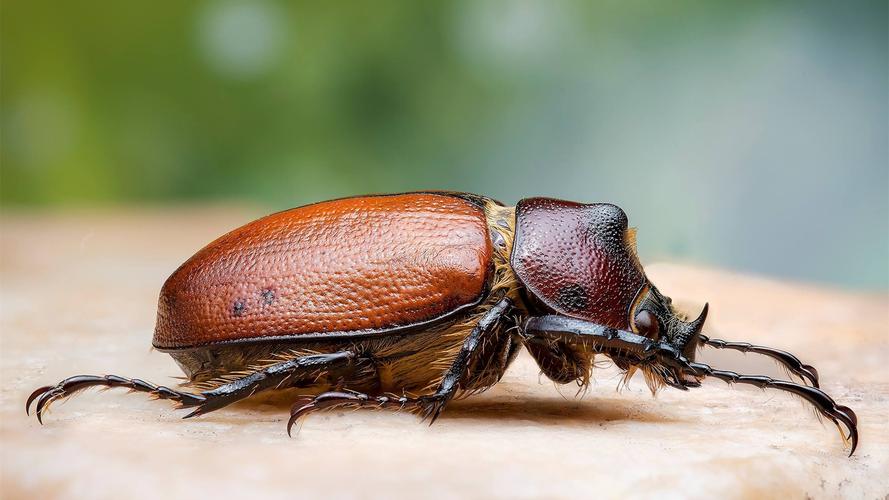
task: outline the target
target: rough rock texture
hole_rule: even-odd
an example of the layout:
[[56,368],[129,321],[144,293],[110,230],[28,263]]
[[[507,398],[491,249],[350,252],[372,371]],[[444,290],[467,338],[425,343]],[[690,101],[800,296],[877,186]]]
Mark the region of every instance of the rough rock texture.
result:
[[[244,209],[191,209],[120,213],[6,214],[2,219],[2,260],[0,266],[2,381],[0,388],[0,496],[40,498],[216,498],[254,496],[260,498],[324,497],[447,498],[626,497],[886,498],[889,485],[889,296],[856,294],[680,265],[649,265],[646,269],[659,288],[696,314],[705,300],[712,306],[707,331],[714,337],[763,343],[790,350],[819,369],[824,388],[840,402],[857,410],[862,442],[856,455],[847,459],[833,425],[821,425],[810,410],[789,396],[711,382],[687,393],[667,389],[653,399],[639,378],[618,394],[618,374],[611,368],[596,370],[596,382],[582,399],[575,399],[572,385],[559,388],[540,378],[531,360],[523,354],[500,384],[487,393],[454,403],[433,427],[418,425],[412,415],[370,411],[329,413],[311,417],[294,440],[284,433],[289,395],[257,399],[187,422],[170,405],[121,391],[91,392],[54,407],[43,428],[23,413],[23,402],[32,389],[76,373],[117,373],[173,385],[178,371],[169,356],[149,350],[159,287],[176,266],[211,239],[257,215]],[[707,351],[700,358],[722,367],[781,375],[771,362],[751,356]]]

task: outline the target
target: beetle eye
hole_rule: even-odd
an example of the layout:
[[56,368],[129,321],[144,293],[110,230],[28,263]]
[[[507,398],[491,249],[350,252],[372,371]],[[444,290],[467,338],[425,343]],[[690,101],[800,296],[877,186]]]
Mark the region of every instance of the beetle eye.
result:
[[643,310],[636,315],[634,320],[636,328],[640,334],[650,338],[657,338],[659,334],[659,324],[656,317],[649,310]]

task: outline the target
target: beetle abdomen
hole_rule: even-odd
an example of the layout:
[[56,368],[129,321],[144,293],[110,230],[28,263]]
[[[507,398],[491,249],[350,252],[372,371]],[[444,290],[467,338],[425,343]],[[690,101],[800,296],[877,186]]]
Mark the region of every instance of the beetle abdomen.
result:
[[445,194],[416,193],[399,195],[351,198],[314,204],[270,215],[240,227],[209,244],[177,269],[162,287],[153,345],[160,349],[175,349],[224,342],[282,337],[327,337],[339,335],[362,335],[436,322],[482,301],[490,274],[492,252],[484,210],[467,200]]

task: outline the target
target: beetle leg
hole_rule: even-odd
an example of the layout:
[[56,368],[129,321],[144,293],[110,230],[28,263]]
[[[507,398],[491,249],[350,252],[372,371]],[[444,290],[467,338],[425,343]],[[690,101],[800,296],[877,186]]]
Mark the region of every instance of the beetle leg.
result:
[[[512,307],[512,301],[508,298],[504,297],[485,313],[464,341],[463,346],[450,367],[445,373],[437,390],[432,394],[416,398],[379,396],[373,397],[353,391],[330,391],[319,395],[307,402],[301,399],[294,404],[288,424],[288,435],[295,423],[301,418],[313,412],[336,407],[365,407],[407,409],[418,411],[423,420],[430,419],[430,426],[438,417],[446,404],[456,393],[469,369],[472,356],[480,347],[485,336],[495,331],[500,322],[508,313]],[[505,354],[504,364],[508,364],[509,352]]]
[[347,407],[360,408],[364,407],[383,408],[400,410],[408,408],[416,408],[420,404],[419,399],[414,398],[389,396],[380,396],[372,397],[362,393],[351,391],[329,391],[314,397],[301,398],[292,406],[290,418],[287,425],[287,431],[290,436],[293,425],[302,418],[314,412],[337,407]]
[[[663,358],[664,365],[669,365],[682,372],[687,372],[699,377],[713,377],[724,381],[729,384],[735,383],[751,385],[764,389],[775,389],[795,394],[812,404],[819,413],[833,422],[839,429],[844,441],[851,442],[850,456],[854,453],[858,443],[857,416],[852,409],[846,406],[837,404],[829,395],[817,388],[777,379],[761,375],[747,375],[725,370],[715,369],[703,363],[690,362],[682,356],[676,357],[669,355]],[[843,426],[848,430],[848,434],[844,431]]]
[[616,329],[578,319],[557,315],[530,317],[525,323],[523,329],[525,336],[530,340],[565,341],[569,343],[585,342],[591,344],[596,350],[606,353],[610,350],[622,350],[633,354],[642,359],[648,358],[654,355],[656,350],[662,346],[670,347],[664,344],[660,344],[646,337],[630,332]]
[[171,400],[179,403],[184,406],[193,406],[204,401],[205,397],[200,394],[195,394],[179,391],[163,386],[157,386],[139,379],[133,379],[112,375],[103,376],[83,375],[78,375],[67,378],[54,386],[45,386],[34,391],[26,401],[26,413],[30,415],[30,406],[36,400],[35,414],[42,425],[42,418],[45,412],[54,401],[68,397],[86,388],[99,386],[108,388],[119,387],[127,388],[131,391],[149,393],[155,398]]
[[512,332],[501,330],[491,344],[486,344],[483,350],[476,356],[478,360],[471,365],[469,376],[461,381],[461,387],[467,394],[476,394],[484,391],[499,382],[515,358],[523,345],[521,337]]
[[[830,396],[817,388],[758,375],[745,375],[734,372],[714,369],[705,364],[690,362],[674,346],[661,342],[657,342],[639,335],[568,317],[553,315],[529,318],[525,324],[526,335],[532,338],[538,337],[560,339],[590,340],[593,345],[605,350],[619,349],[633,354],[638,357],[640,362],[654,360],[659,364],[674,371],[674,382],[694,387],[677,375],[688,374],[698,377],[714,377],[730,383],[736,383],[752,385],[762,388],[771,388],[789,392],[801,397],[813,405],[820,414],[828,418],[839,428],[844,439],[851,442],[851,454],[855,451],[858,442],[857,417],[850,408],[836,403]],[[843,427],[849,431],[844,433]]]
[[744,342],[731,342],[718,339],[713,339],[700,334],[699,339],[700,344],[719,349],[724,349],[735,350],[746,353],[751,352],[764,355],[773,358],[792,373],[796,375],[816,388],[820,387],[819,386],[818,372],[813,366],[802,363],[795,355],[785,351],[765,346],[760,346]]
[[139,379],[133,379],[112,375],[103,376],[81,375],[70,377],[53,386],[45,386],[34,391],[26,401],[26,413],[30,413],[31,404],[36,400],[35,413],[41,425],[43,416],[53,402],[70,396],[87,388],[99,386],[110,388],[119,387],[127,388],[132,391],[147,393],[156,398],[176,401],[180,408],[196,407],[194,411],[183,418],[187,418],[210,412],[269,388],[275,388],[296,377],[312,375],[353,361],[356,355],[346,351],[336,353],[305,356],[275,364],[212,390],[195,393],[182,392],[162,386],[157,386]]
[[307,355],[272,365],[229,383],[208,391],[201,392],[204,400],[196,403],[183,405],[189,407],[197,407],[183,418],[189,418],[210,412],[251,396],[256,393],[268,389],[273,389],[281,387],[289,381],[312,375],[352,363],[357,355],[348,350],[329,354]]
[[431,425],[438,418],[447,402],[453,398],[457,391],[461,380],[467,374],[472,356],[481,345],[481,340],[487,335],[495,331],[501,321],[512,308],[513,302],[507,297],[503,297],[489,310],[485,313],[464,341],[463,345],[452,364],[445,373],[439,386],[433,394],[420,397],[418,403],[422,407],[421,414],[423,420],[429,419]]

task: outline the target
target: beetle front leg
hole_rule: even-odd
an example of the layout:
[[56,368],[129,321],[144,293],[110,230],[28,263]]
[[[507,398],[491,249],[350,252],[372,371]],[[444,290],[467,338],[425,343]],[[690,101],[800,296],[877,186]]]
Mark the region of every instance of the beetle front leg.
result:
[[601,352],[605,353],[609,350],[621,350],[629,352],[642,359],[652,357],[658,348],[670,348],[645,337],[631,332],[616,329],[578,319],[557,315],[530,317],[525,323],[523,329],[524,335],[530,339],[540,339],[552,341],[564,341],[570,343],[588,343]]
[[750,352],[764,355],[770,357],[778,362],[791,373],[798,376],[804,381],[810,383],[813,387],[818,388],[819,384],[818,372],[813,366],[803,363],[793,354],[785,351],[765,346],[761,346],[743,342],[732,342],[719,339],[712,339],[704,335],[699,335],[699,341],[700,345],[721,349],[734,350],[745,353]]
[[[663,342],[657,342],[642,336],[577,319],[555,315],[529,318],[525,324],[526,335],[532,338],[543,338],[589,342],[606,353],[610,350],[621,350],[637,356],[640,362],[646,362],[659,369],[664,376],[670,375],[674,379],[666,381],[673,386],[687,384],[691,387],[695,386],[679,376],[686,374],[699,378],[712,377],[731,383],[753,385],[760,388],[776,389],[797,395],[812,404],[819,413],[832,421],[840,430],[844,440],[852,442],[850,456],[856,449],[858,441],[857,416],[851,408],[838,404],[828,395],[817,388],[760,375],[747,375],[729,371],[715,369],[703,363],[690,362],[675,347]],[[848,436],[843,430],[843,425],[848,431]]]
[[[690,362],[683,357],[666,356],[663,360],[664,364],[682,372],[690,373],[698,377],[711,377],[719,379],[729,384],[735,383],[740,384],[752,385],[762,389],[775,389],[791,393],[800,397],[813,405],[818,412],[833,422],[839,430],[844,442],[851,442],[850,456],[855,452],[858,443],[857,416],[852,409],[846,406],[837,404],[829,395],[817,388],[777,379],[762,375],[751,375],[741,374],[731,371],[715,369],[704,363]],[[844,425],[848,431],[848,436],[843,430]]]

